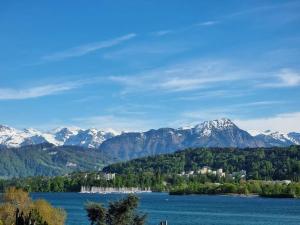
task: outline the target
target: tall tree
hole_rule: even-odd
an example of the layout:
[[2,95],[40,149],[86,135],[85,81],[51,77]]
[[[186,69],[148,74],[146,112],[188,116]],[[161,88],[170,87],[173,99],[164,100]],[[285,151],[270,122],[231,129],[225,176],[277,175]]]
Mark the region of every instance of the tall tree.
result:
[[97,203],[91,202],[87,204],[85,208],[87,212],[87,215],[90,221],[91,221],[91,225],[105,225],[106,223],[106,211],[105,207],[102,206],[104,205]]
[[88,217],[91,222],[91,225],[144,225],[146,220],[146,215],[140,213],[136,210],[138,206],[139,200],[137,196],[133,195],[129,195],[125,198],[115,202],[111,202],[106,210],[101,204],[95,203],[91,203],[87,204],[86,209]]

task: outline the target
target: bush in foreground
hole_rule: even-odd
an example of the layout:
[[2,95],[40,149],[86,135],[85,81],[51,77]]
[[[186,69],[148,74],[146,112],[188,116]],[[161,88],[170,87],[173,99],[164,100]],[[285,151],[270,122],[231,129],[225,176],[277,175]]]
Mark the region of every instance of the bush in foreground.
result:
[[16,220],[20,219],[20,220],[24,221],[30,219],[35,221],[37,225],[45,225],[43,224],[52,225],[63,225],[65,221],[66,215],[65,211],[59,208],[55,208],[45,200],[40,200],[34,201],[29,197],[29,193],[20,189],[13,187],[9,187],[5,192],[1,201],[0,206],[0,224],[6,225],[17,224]]
[[138,204],[138,198],[134,195],[128,195],[127,197],[118,201],[109,204],[108,208],[106,208],[101,204],[93,202],[87,204],[85,209],[86,209],[88,217],[91,222],[91,225],[145,225],[146,216],[145,214],[141,214],[136,211]]

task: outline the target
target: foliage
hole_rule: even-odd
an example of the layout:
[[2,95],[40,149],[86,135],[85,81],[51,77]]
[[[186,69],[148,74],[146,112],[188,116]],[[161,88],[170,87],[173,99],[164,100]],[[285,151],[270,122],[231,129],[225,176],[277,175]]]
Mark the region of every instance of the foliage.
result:
[[63,225],[65,220],[66,215],[64,211],[60,209],[52,207],[49,203],[43,200],[32,201],[29,196],[28,192],[18,189],[14,187],[9,187],[5,192],[3,196],[3,200],[0,206],[0,221],[3,221],[4,224],[14,224],[17,209],[25,215],[29,215],[33,217],[36,221],[38,225],[43,225],[45,221],[49,225]]
[[106,172],[111,172],[121,174],[137,174],[144,173],[177,174],[186,171],[196,170],[204,166],[208,166],[216,169],[221,168],[228,173],[236,172],[242,170],[247,170],[247,179],[264,180],[287,180],[300,181],[300,146],[290,146],[292,147],[278,148],[279,147],[269,148],[240,149],[232,148],[203,148],[189,149],[169,154],[148,157],[137,159],[122,163],[118,163],[108,166],[103,169]]
[[105,225],[106,223],[106,210],[102,205],[98,203],[91,202],[87,204],[85,208],[87,212],[87,215],[90,221],[91,221],[91,225]]
[[64,224],[65,218],[66,216],[65,211],[59,208],[53,208],[51,204],[44,200],[38,199],[40,200],[35,201],[34,204],[34,208],[38,211],[40,216],[50,225],[57,225]]
[[255,194],[266,197],[277,197],[300,198],[300,183],[293,183],[287,184],[279,182],[271,181],[242,181],[238,183],[225,183],[221,184],[217,183],[194,183],[190,182],[184,186],[177,186],[172,188],[170,194],[180,195],[185,194],[245,194],[243,195]]
[[138,207],[138,198],[133,195],[128,195],[127,197],[118,201],[110,203],[107,210],[103,205],[96,203],[88,203],[86,207],[87,213],[92,225],[145,225],[146,215],[136,212],[136,208]]
[[[39,145],[26,146],[18,148],[10,148],[0,147],[0,178],[24,177],[31,176],[54,176],[61,175],[75,171],[87,171],[98,170],[104,166],[104,161],[108,161],[98,150],[87,150],[83,148],[74,146],[61,146],[57,147],[49,144],[41,144]],[[67,164],[71,162],[71,166]]]
[[47,225],[49,224],[45,221],[43,219],[39,214],[39,213],[36,209],[32,209],[29,213],[30,214],[27,214],[22,211],[21,211],[17,208],[16,212],[15,213],[15,225]]
[[[154,191],[169,191],[177,187],[184,187],[192,184],[219,183],[231,183],[236,184],[241,180],[240,177],[233,178],[229,176],[224,177],[220,177],[212,175],[206,175],[196,174],[192,176],[178,176],[183,171],[197,170],[205,166],[209,166],[213,169],[223,168],[226,174],[243,170],[247,170],[247,175],[246,180],[291,180],[295,182],[300,181],[300,146],[290,146],[292,147],[280,148],[235,149],[229,148],[223,149],[215,148],[211,149],[205,148],[189,149],[171,154],[161,155],[137,159],[126,162],[113,164],[104,168],[103,172],[106,172],[117,173],[115,179],[111,180],[106,180],[103,176],[102,172],[76,172],[64,176],[50,177],[32,177],[2,181],[0,179],[0,191],[10,186],[15,186],[31,192],[56,192],[73,191],[78,192],[82,186],[115,187],[129,187],[150,188]],[[255,194],[252,189],[258,190],[262,189],[261,185],[255,183],[249,187],[251,191],[242,186],[245,190]]]

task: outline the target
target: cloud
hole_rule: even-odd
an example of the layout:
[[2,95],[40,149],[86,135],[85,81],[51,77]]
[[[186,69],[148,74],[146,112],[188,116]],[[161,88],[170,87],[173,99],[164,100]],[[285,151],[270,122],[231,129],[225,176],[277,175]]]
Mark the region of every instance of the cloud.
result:
[[283,104],[287,102],[281,101],[256,101],[254,102],[248,102],[234,105],[235,108],[248,106],[253,107],[268,106],[274,105],[277,104]]
[[133,131],[145,131],[157,126],[158,126],[158,124],[150,119],[145,119],[127,116],[118,116],[111,114],[107,114],[109,115],[104,115],[94,116],[82,118],[78,118],[72,119],[82,127],[96,127],[100,128],[104,130],[110,130],[112,129],[119,132],[126,131],[126,132]]
[[232,98],[244,96],[249,94],[245,92],[242,92],[242,90],[227,90],[229,89],[224,90],[218,89],[219,90],[215,90],[203,91],[199,93],[191,94],[189,93],[188,95],[177,98],[174,100],[191,101],[198,101],[201,99],[214,98],[218,97],[219,98]]
[[300,84],[300,73],[286,68],[287,69],[282,69],[279,73],[274,76],[275,79],[276,80],[268,83],[262,84],[259,86],[268,87],[275,87],[273,88],[279,87],[277,88],[284,87],[292,87],[299,86]]
[[176,64],[137,74],[125,76],[112,76],[108,78],[112,81],[118,83],[124,87],[123,93],[152,91],[155,90],[169,92],[174,92],[189,91],[199,89],[206,89],[221,83],[225,84],[225,83],[239,80],[244,78],[241,75],[242,73],[238,68],[232,68],[227,63],[220,61],[208,61],[194,60],[189,62]]
[[255,101],[251,102],[247,102],[235,104],[220,106],[209,106],[205,104],[197,104],[199,105],[196,110],[183,111],[179,116],[177,120],[173,124],[177,126],[182,126],[199,124],[201,121],[210,120],[221,118],[239,118],[241,114],[244,117],[247,113],[252,112],[265,107],[272,107],[275,105],[285,104],[287,102],[279,101]]
[[45,96],[58,94],[67,91],[77,88],[83,84],[85,82],[79,81],[77,82],[70,82],[59,84],[52,84],[39,86],[28,88],[22,89],[2,88],[0,88],[0,100],[17,100],[35,98]]
[[285,1],[287,2],[272,4],[266,5],[262,5],[257,7],[249,8],[244,10],[238,11],[228,15],[224,16],[224,18],[226,18],[242,16],[255,13],[263,13],[263,12],[267,15],[268,15],[267,11],[280,9],[280,11],[283,11],[285,8],[290,9],[288,8],[297,9],[298,6],[299,8],[299,1],[290,1],[292,2]]
[[300,126],[299,128],[300,120],[300,112],[295,112],[291,113],[285,113],[276,115],[272,117],[257,118],[251,119],[238,119],[234,120],[235,123],[243,129],[248,130],[257,130],[261,132],[269,129],[273,131],[278,131],[285,132],[285,133],[293,131],[300,132]]
[[152,32],[151,31],[151,35],[156,36],[162,36],[175,32],[172,30],[161,30]]
[[184,32],[189,30],[194,29],[198,27],[204,27],[213,26],[219,23],[219,21],[211,20],[207,21],[206,21],[193,24],[185,26],[175,29],[168,29],[155,31],[150,33],[150,35],[157,36],[157,37],[164,36],[170,34],[174,34]]
[[219,23],[219,21],[204,21],[206,22],[201,22],[194,25],[198,26],[211,26],[215,25]]
[[135,59],[139,59],[141,62],[140,57],[142,57],[156,55],[162,57],[160,56],[171,55],[183,52],[187,50],[187,47],[179,44],[169,43],[171,42],[165,43],[152,43],[148,41],[147,42],[137,43],[127,45],[122,48],[117,49],[103,54],[103,58],[108,59],[127,59],[125,60],[132,59],[128,61],[133,61],[132,58]]
[[[170,34],[174,34],[184,32],[189,30],[194,29],[197,27],[207,27],[216,25],[220,23],[229,19],[233,19],[237,18],[251,14],[268,12],[268,11],[281,9],[280,10],[280,12],[285,11],[283,10],[291,8],[295,10],[295,15],[289,12],[289,14],[285,14],[284,18],[282,17],[279,19],[281,20],[276,23],[283,22],[289,22],[299,18],[299,14],[297,10],[296,10],[299,6],[299,2],[296,1],[292,2],[281,3],[277,4],[261,5],[257,7],[250,8],[225,15],[221,16],[216,20],[209,20],[177,28],[178,29],[168,29],[155,31],[150,33],[150,35],[157,36],[157,37],[164,36]],[[272,13],[265,13],[264,15],[268,16],[273,15]]]
[[229,76],[231,77],[223,76],[225,77],[220,76],[218,77],[190,77],[192,78],[177,77],[169,78],[162,82],[163,83],[158,84],[158,87],[165,90],[174,91],[172,92],[181,91],[186,91],[198,89],[207,87],[207,85],[220,82],[233,80],[236,78]]
[[135,37],[136,37],[136,33],[132,33],[117,38],[105,41],[93,43],[88,44],[79,46],[66,50],[47,55],[42,57],[42,60],[49,61],[55,61],[62,60],[67,58],[76,57],[82,56],[98,50],[107,48],[112,47],[118,45]]

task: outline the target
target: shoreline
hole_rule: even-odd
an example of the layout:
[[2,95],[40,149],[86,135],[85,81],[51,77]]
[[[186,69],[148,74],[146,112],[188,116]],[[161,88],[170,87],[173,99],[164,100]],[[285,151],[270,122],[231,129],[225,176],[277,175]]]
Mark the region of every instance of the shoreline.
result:
[[199,196],[203,195],[204,196],[227,196],[234,197],[251,198],[257,197],[260,198],[265,198],[282,199],[300,199],[299,197],[293,197],[289,195],[269,195],[251,194],[242,194],[228,193],[210,194],[206,194],[188,193],[169,193],[169,195],[180,196],[196,195]]
[[141,189],[136,187],[127,188],[127,187],[116,188],[112,187],[97,187],[91,186],[93,187],[88,187],[82,186],[80,192],[78,193],[89,193],[108,194],[131,194],[148,193],[152,193],[152,190],[149,188],[145,189]]
[[[68,193],[87,194],[98,194],[102,195],[111,194],[161,194],[177,196],[211,196],[230,197],[250,198],[254,198],[279,199],[277,200],[284,199],[296,199],[294,200],[300,199],[300,198],[286,197],[280,197],[264,196],[256,194],[247,194],[249,195],[241,194],[232,194],[234,193],[228,194],[195,194],[197,193],[191,194],[171,194],[168,192],[146,191],[143,191],[139,192],[133,192],[135,193],[129,192],[108,192],[104,193],[92,192],[33,192],[30,194],[61,194]],[[2,194],[1,192],[0,195]]]

